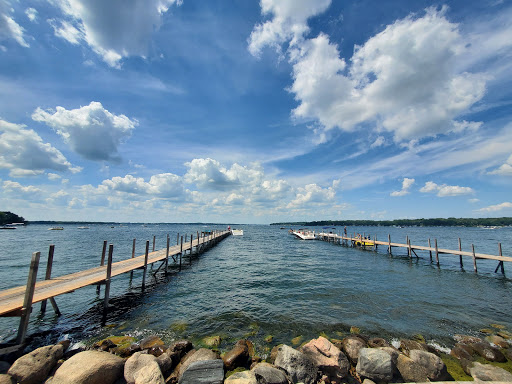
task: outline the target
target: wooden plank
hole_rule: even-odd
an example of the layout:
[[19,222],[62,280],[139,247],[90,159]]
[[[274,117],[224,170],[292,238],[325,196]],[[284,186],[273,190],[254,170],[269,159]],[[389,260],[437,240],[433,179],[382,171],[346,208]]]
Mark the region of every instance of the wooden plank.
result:
[[[65,294],[86,286],[100,283],[105,281],[107,266],[97,267],[44,281],[36,282],[32,302],[34,303],[60,295]],[[6,290],[0,291],[0,316],[7,314],[14,313],[23,307],[23,300],[26,290],[26,286],[19,286]],[[112,277],[144,267],[145,255],[144,255],[112,263],[111,276]],[[163,260],[167,257],[167,250],[163,249],[148,254],[148,259],[147,263],[152,263]],[[169,250],[169,255],[177,255],[190,248],[190,243],[171,247]],[[208,240],[205,238],[198,240],[198,245],[205,244]],[[218,238],[222,238],[227,232],[222,232],[218,234]]]

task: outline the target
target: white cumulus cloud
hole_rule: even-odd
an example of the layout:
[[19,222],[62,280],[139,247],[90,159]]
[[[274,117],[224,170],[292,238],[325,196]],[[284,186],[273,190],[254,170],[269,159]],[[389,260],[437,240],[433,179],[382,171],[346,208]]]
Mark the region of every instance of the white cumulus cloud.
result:
[[512,208],[512,202],[502,202],[504,203],[493,205],[491,205],[487,207],[482,208],[476,211],[483,212],[495,212],[503,210]]
[[29,44],[26,42],[24,34],[25,30],[14,19],[11,15],[13,11],[10,4],[8,0],[0,0],[0,41],[4,40],[13,39],[20,45],[24,47],[29,47]]
[[323,12],[330,6],[331,0],[260,0],[261,11],[263,15],[272,15],[272,19],[255,26],[249,38],[249,50],[253,56],[259,56],[262,50],[266,46],[270,46],[275,48],[280,52],[280,46],[287,41],[291,40],[293,44],[300,40],[305,33],[309,31],[307,20],[311,17]]
[[390,195],[390,196],[395,197],[407,195],[409,192],[410,194],[409,190],[414,183],[415,183],[415,179],[411,178],[404,178],[402,184],[402,189],[399,191],[393,191]]
[[38,12],[36,9],[32,8],[27,8],[25,11],[25,13],[28,19],[32,22],[36,22],[37,20]]
[[363,46],[356,46],[349,66],[341,56],[337,46],[329,41],[329,36],[322,34],[301,44],[300,55],[292,57],[294,82],[290,89],[300,104],[293,112],[296,117],[317,120],[328,130],[336,127],[348,131],[354,130],[360,123],[373,122],[379,131],[390,131],[397,142],[466,129],[476,130],[481,124],[467,121],[459,122],[454,120],[485,95],[487,74],[462,72],[458,63],[464,57],[467,42],[460,33],[457,25],[447,20],[444,7],[440,12],[430,7],[422,18],[411,16],[387,26],[383,31],[372,37]]
[[79,35],[64,33],[73,31],[69,28],[55,30],[59,37],[74,36],[85,42],[110,66],[119,68],[121,59],[131,56],[146,57],[153,33],[160,28],[162,21],[162,16],[174,4],[180,5],[182,0],[134,0],[130,1],[118,0],[105,1],[101,0],[52,0],[57,5],[69,19],[70,26],[81,33]]
[[26,125],[20,125],[8,122],[0,119],[0,168],[9,169],[11,177],[16,177],[42,174],[46,170],[79,172],[82,169],[78,167],[73,167],[60,151],[48,143],[44,143],[41,137],[33,129],[26,129]]
[[420,192],[425,193],[437,193],[437,197],[457,196],[464,195],[473,194],[474,190],[470,187],[452,186],[444,184],[443,185],[439,185],[429,180],[420,190]]
[[488,172],[490,174],[505,176],[512,176],[512,155],[510,155],[510,157],[506,160],[507,161],[498,168],[492,171]]
[[124,115],[117,115],[113,114],[104,108],[100,102],[91,102],[88,106],[84,106],[77,109],[69,110],[59,106],[55,110],[45,111],[38,107],[32,115],[32,119],[39,122],[43,122],[53,128],[73,150],[85,158],[91,160],[99,161],[104,160],[108,160],[119,161],[118,147],[121,143],[130,136],[132,131],[138,124],[137,120],[131,119]]
[[303,187],[299,187],[296,194],[295,199],[288,204],[287,208],[291,208],[304,207],[311,204],[324,204],[333,202],[335,200],[336,194],[334,187],[323,188],[315,183],[309,184]]
[[151,176],[150,180],[146,182],[143,177],[137,178],[131,175],[127,175],[123,177],[114,177],[110,179],[102,181],[102,186],[106,187],[110,190],[114,191],[123,192],[140,195],[153,195],[165,198],[175,198],[183,196],[185,192],[181,177],[171,173],[164,173]]

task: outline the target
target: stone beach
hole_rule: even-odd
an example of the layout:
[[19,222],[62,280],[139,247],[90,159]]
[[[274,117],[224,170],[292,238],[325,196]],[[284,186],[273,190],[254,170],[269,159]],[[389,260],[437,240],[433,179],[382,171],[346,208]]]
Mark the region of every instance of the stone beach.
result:
[[9,355],[0,356],[0,384],[66,384],[149,384],[170,383],[185,384],[216,383],[239,384],[293,384],[390,383],[447,381],[499,381],[512,382],[512,335],[503,329],[481,332],[484,336],[455,335],[453,346],[448,354],[425,342],[422,336],[416,335],[415,340],[403,339],[392,343],[377,337],[371,338],[359,333],[359,329],[353,328],[352,333],[341,339],[328,338],[323,335],[294,347],[285,344],[265,346],[264,350],[271,352],[258,354],[258,348],[249,340],[243,339],[219,351],[220,336],[206,336],[201,344],[209,348],[196,347],[188,340],[178,340],[167,345],[156,334],[138,341],[132,336],[113,336],[99,341],[88,347],[71,347],[68,340],[38,348],[20,357]]

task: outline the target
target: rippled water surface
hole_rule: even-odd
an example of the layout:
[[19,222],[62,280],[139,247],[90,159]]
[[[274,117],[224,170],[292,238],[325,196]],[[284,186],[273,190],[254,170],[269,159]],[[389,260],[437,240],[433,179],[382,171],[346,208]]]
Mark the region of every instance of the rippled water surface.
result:
[[[512,275],[512,266],[505,265],[505,276],[494,272],[497,262],[478,259],[478,274],[474,273],[471,258],[464,257],[464,269],[460,269],[458,256],[440,255],[440,268],[430,261],[428,252],[418,253],[419,258],[408,259],[406,250],[394,249],[391,257],[384,246],[373,252],[316,241],[299,241],[277,226],[243,225],[244,236],[228,238],[189,263],[188,257],[180,273],[174,267],[166,277],[160,273],[151,277],[143,294],[141,288],[142,270],[115,277],[111,289],[111,308],[104,327],[101,320],[103,291],[97,296],[96,287],[89,287],[55,298],[64,316],[55,317],[50,305],[44,317],[39,314],[40,304],[35,304],[29,331],[35,344],[49,342],[64,336],[79,341],[114,334],[142,335],[155,332],[168,341],[181,337],[197,340],[210,335],[220,335],[226,345],[241,337],[251,337],[257,344],[264,345],[264,338],[271,334],[274,338],[273,343],[288,342],[296,336],[314,337],[323,332],[332,337],[338,337],[356,325],[366,334],[391,338],[420,334],[449,346],[453,333],[473,333],[493,323],[501,323],[511,330],[512,282],[507,276]],[[55,243],[53,277],[99,265],[103,240],[114,244],[114,262],[130,257],[133,237],[137,239],[137,256],[144,253],[145,241],[156,237],[156,249],[164,248],[167,234],[175,241],[177,234],[189,234],[208,229],[225,229],[221,226],[163,224],[143,226],[139,224],[115,225],[96,224],[87,229],[77,229],[78,225],[64,225],[64,231],[48,231],[48,226],[32,224],[24,228],[0,232],[0,290],[25,284],[32,252],[41,250],[40,280],[44,277],[48,246]],[[404,243],[408,234],[413,244],[427,245],[428,239],[437,239],[440,248],[457,249],[459,236],[464,250],[471,250],[471,243],[475,244],[476,252],[496,254],[501,241],[504,256],[512,256],[512,228],[409,228],[362,227],[348,229],[350,233],[366,233],[385,241],[390,233],[392,241]],[[0,318],[0,342],[15,336],[19,318]]]

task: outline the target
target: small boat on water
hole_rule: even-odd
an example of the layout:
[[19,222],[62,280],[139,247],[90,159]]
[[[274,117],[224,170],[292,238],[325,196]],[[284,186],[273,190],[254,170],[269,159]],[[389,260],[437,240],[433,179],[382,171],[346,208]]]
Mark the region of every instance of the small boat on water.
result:
[[292,231],[291,233],[296,237],[302,240],[313,240],[317,237],[314,231],[304,230],[300,229],[297,231]]
[[12,226],[2,226],[4,227],[0,227],[0,230],[4,229],[8,230],[9,229],[17,229],[16,227]]
[[234,236],[243,236],[243,232],[245,232],[241,229],[231,229],[231,234]]
[[50,227],[52,228],[48,228],[48,230],[62,230],[65,228],[61,227]]
[[89,229],[89,227],[87,226],[81,226],[77,227],[77,229]]
[[356,239],[354,242],[355,246],[366,247],[373,247],[374,245],[373,241],[368,240],[364,239]]

